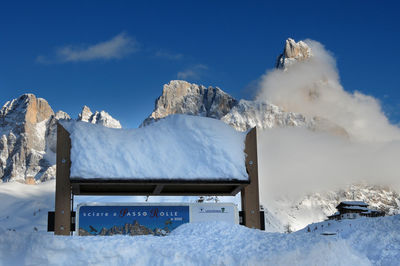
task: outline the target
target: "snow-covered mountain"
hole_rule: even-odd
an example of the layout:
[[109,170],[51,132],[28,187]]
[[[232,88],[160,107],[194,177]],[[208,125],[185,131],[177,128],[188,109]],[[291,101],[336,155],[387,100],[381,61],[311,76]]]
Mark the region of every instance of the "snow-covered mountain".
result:
[[267,228],[272,231],[276,230],[282,232],[289,228],[294,231],[299,230],[311,222],[322,221],[337,211],[335,208],[339,202],[347,200],[360,200],[369,204],[371,209],[384,211],[388,215],[393,215],[400,214],[400,194],[390,188],[382,186],[363,184],[352,184],[337,190],[316,192],[305,195],[295,200],[290,198],[278,198],[267,200],[267,206],[263,206],[267,209],[266,218]]
[[[59,111],[56,114],[45,99],[39,98],[32,94],[24,94],[17,98],[7,102],[3,106],[0,111],[0,180],[5,181],[16,180],[32,184],[39,181],[43,181],[55,178],[56,127],[58,119],[71,119],[67,113]],[[119,122],[104,111],[92,113],[89,108],[85,106],[79,115],[78,120],[99,124],[109,127],[120,128],[121,126]]]
[[[276,105],[262,101],[237,100],[217,87],[206,87],[202,85],[192,84],[185,81],[174,80],[164,85],[162,94],[156,101],[154,110],[148,118],[144,120],[141,126],[145,126],[157,120],[172,114],[184,114],[204,116],[219,119],[232,126],[239,131],[245,131],[253,127],[261,129],[268,129],[276,127],[301,127],[342,137],[349,138],[348,132],[342,127],[323,117],[317,116],[308,117],[299,113],[288,112]],[[320,221],[335,212],[335,206],[342,200],[351,199],[364,200],[374,208],[385,211],[388,215],[400,213],[400,198],[398,193],[392,189],[364,184],[353,184],[339,190],[314,193],[306,195],[296,200],[284,198],[272,199],[262,203],[266,211],[266,217],[270,230],[284,231],[284,227],[290,226],[293,230],[297,230],[314,221]],[[290,66],[309,59],[313,56],[311,49],[306,43],[301,41],[297,42],[290,38],[286,40],[283,53],[277,59],[276,68],[285,71],[290,71]]]
[[[232,126],[239,131],[245,131],[256,126],[261,129],[268,129],[276,127],[300,127],[315,131],[321,131],[348,138],[347,130],[322,117],[311,117],[298,113],[288,112],[279,106],[267,102],[259,101],[238,100],[217,87],[207,87],[183,81],[174,80],[163,86],[162,94],[156,101],[154,111],[144,121],[141,126],[145,126],[171,114],[186,114],[204,116],[219,119]],[[36,98],[33,94],[25,94],[6,103],[0,111],[0,181],[18,180],[27,183],[35,183],[55,178],[56,125],[59,119],[71,119],[67,113],[60,111],[55,113],[45,99]],[[266,215],[270,230],[282,231],[288,225],[295,229],[299,229],[312,222],[318,221],[335,212],[335,206],[340,200],[352,199],[363,200],[370,204],[372,208],[383,210],[388,214],[394,214],[399,213],[400,197],[397,192],[389,188],[373,186],[366,184],[355,184],[338,190],[321,192],[305,195],[297,199],[277,198],[262,202],[266,210]],[[294,63],[306,60],[312,56],[312,50],[303,42],[296,42],[289,38],[285,45],[284,51],[278,58],[277,68],[287,72]],[[119,121],[113,118],[107,112],[93,112],[85,105],[76,120],[93,123],[115,128],[121,128]]]
[[193,84],[185,81],[174,80],[164,85],[162,94],[156,101],[154,110],[150,116],[144,120],[141,126],[145,126],[153,122],[172,114],[182,114],[195,115],[219,119],[229,124],[239,131],[245,131],[256,126],[259,128],[271,128],[275,126],[284,126],[317,127],[314,120],[307,120],[303,115],[294,113],[286,112],[277,106],[272,104],[262,102],[242,100],[238,101],[228,94],[217,87],[206,87],[202,85]]

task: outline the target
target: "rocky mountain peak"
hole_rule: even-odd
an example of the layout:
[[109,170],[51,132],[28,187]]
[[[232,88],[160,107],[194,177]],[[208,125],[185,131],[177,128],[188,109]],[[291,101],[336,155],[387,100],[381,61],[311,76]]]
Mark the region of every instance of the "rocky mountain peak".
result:
[[95,111],[95,113],[93,113],[89,107],[85,105],[82,109],[81,113],[78,116],[78,121],[88,122],[94,124],[100,124],[107,127],[114,128],[120,128],[122,127],[119,121],[113,118],[111,115],[104,111],[99,111],[101,112]]
[[[6,102],[0,111],[0,181],[17,180],[31,184],[35,183],[39,180],[46,180],[55,178],[55,161],[56,143],[57,121],[61,119],[71,119],[69,115],[63,111],[59,111],[55,114],[47,101],[32,94],[24,94],[19,97],[10,101]],[[77,119],[114,128],[121,128],[119,121],[111,117],[108,113],[103,111],[93,113],[86,105]]]
[[78,114],[78,121],[80,121],[89,122],[89,121],[93,114],[91,110],[88,106],[84,105],[80,114]]
[[17,123],[24,123],[35,124],[47,119],[52,115],[55,115],[52,109],[46,100],[41,98],[36,98],[36,96],[32,94],[24,94],[19,97],[10,101],[6,102],[0,111],[0,126],[12,126]]
[[286,70],[287,68],[288,67],[294,63],[299,61],[303,61],[311,57],[312,53],[311,49],[306,43],[302,41],[296,42],[292,39],[288,38],[285,43],[285,45],[283,53],[278,56],[276,64],[276,68],[282,69]]
[[205,86],[178,80],[173,80],[164,85],[162,94],[156,101],[154,110],[150,116],[143,122],[141,126],[146,125],[154,121],[172,114],[183,114],[205,116],[219,119],[229,112],[233,106],[237,104],[237,102],[234,98],[217,87],[210,87],[206,88]]

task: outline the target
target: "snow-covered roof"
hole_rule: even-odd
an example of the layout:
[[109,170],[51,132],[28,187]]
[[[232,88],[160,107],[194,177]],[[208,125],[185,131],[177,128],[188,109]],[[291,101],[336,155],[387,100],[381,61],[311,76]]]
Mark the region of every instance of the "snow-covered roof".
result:
[[356,206],[363,206],[367,207],[368,205],[368,204],[362,201],[343,201],[339,204],[347,205]]
[[344,209],[351,210],[355,210],[368,211],[369,209],[365,207],[357,206],[346,206],[342,208]]
[[71,179],[81,178],[86,179],[100,178],[105,179],[140,179],[221,180],[248,180],[245,164],[245,155],[244,151],[246,134],[235,130],[221,121],[214,119],[195,116],[179,115],[173,115],[145,127],[136,129],[115,129],[83,122],[62,122],[62,124],[70,134],[71,140]]

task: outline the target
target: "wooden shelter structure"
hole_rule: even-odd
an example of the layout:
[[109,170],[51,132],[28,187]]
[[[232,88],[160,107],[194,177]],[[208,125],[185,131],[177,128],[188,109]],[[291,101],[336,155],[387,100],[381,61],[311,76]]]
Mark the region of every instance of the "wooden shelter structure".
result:
[[342,201],[336,206],[337,212],[332,215],[328,216],[329,221],[330,220],[355,219],[361,217],[377,217],[384,216],[386,212],[376,210],[372,210],[368,208],[368,204],[362,201]]
[[71,139],[69,133],[59,122],[57,128],[56,191],[55,196],[54,231],[56,235],[70,235],[72,230],[73,199],[74,195],[107,195],[114,196],[118,195],[131,196],[143,195],[150,196],[168,196],[207,195],[224,196],[228,195],[233,196],[241,191],[241,196],[244,225],[251,228],[261,229],[260,217],[257,151],[257,133],[256,128],[251,129],[248,133],[245,140],[245,150],[246,158],[245,164],[249,179],[245,181],[241,180],[237,180],[227,177],[217,180],[207,180],[200,177],[195,180],[174,180],[156,179],[149,177],[145,180],[132,178],[128,179],[106,179],[102,178],[88,179],[76,177],[71,178],[70,174],[71,170]]

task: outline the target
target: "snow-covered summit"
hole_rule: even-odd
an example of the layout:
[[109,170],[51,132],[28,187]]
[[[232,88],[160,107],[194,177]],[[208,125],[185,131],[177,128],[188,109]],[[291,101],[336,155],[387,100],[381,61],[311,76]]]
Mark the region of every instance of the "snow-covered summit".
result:
[[282,111],[282,109],[275,105],[259,101],[240,100],[239,103],[232,108],[229,113],[228,113],[220,119],[240,131],[245,131],[256,126],[261,129],[277,127],[285,127],[289,126],[304,127],[308,126],[308,122],[304,116],[300,114]]
[[78,119],[76,120],[94,124],[98,124],[111,128],[122,128],[122,127],[119,121],[111,116],[111,115],[103,110],[99,112],[95,110],[95,113],[92,113],[91,109],[87,106],[85,105],[82,109],[81,113],[78,115]]

